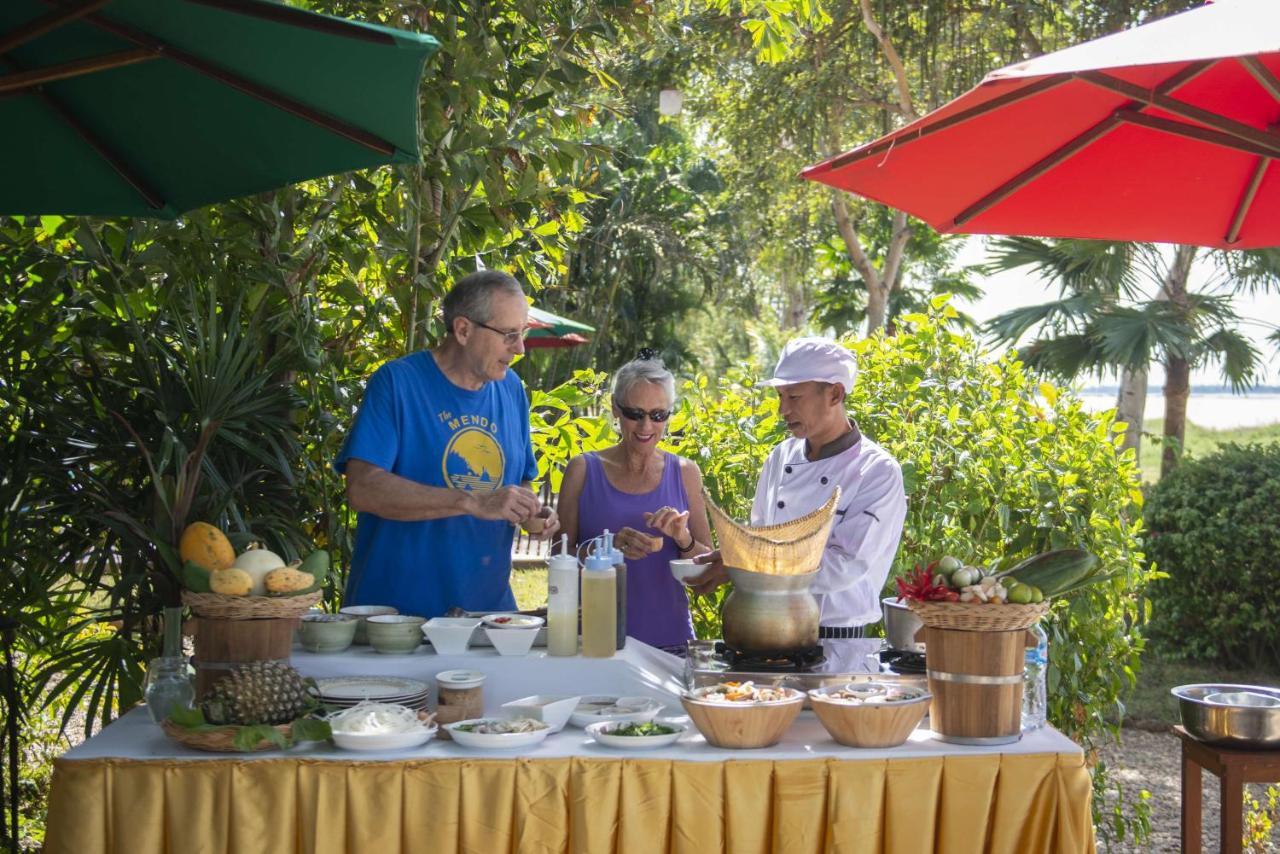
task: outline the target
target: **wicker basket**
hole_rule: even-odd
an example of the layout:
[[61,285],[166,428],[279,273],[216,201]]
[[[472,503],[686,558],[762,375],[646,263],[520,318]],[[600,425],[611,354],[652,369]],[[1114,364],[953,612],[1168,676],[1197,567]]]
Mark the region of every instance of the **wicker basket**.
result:
[[[235,726],[225,726],[212,730],[194,731],[165,720],[161,725],[167,736],[187,747],[203,751],[240,753],[245,752],[234,744],[234,738],[241,727]],[[280,749],[275,745],[264,739],[259,741],[249,752],[255,752]],[[291,737],[291,724],[275,725],[275,729],[287,738]]]
[[704,487],[703,492],[704,501],[709,509],[725,565],[753,572],[775,575],[798,575],[812,573],[818,569],[834,520],[841,489],[837,486],[826,503],[805,516],[777,525],[753,527],[737,523],[723,510],[714,503]]
[[1010,631],[1029,628],[1049,612],[1050,603],[1046,601],[1036,604],[1002,604],[943,602],[908,600],[907,605],[922,621],[927,627],[971,631]]
[[322,599],[324,593],[320,591],[292,596],[273,597],[255,596],[230,596],[214,593],[200,593],[184,590],[182,594],[182,601],[199,617],[234,620],[274,618],[295,618],[304,614]]

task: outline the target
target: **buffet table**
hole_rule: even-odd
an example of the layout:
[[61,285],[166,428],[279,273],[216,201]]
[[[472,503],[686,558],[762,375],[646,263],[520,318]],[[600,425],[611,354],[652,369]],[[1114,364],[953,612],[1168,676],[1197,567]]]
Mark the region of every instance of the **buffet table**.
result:
[[[1080,748],[1051,727],[1036,731],[1012,746],[964,747],[939,742],[922,728],[902,747],[880,750],[848,749],[833,742],[810,711],[803,712],[780,744],[764,750],[738,751],[709,747],[695,731],[668,749],[627,753],[597,746],[579,729],[569,728],[529,750],[480,752],[438,739],[416,750],[382,754],[341,752],[328,745],[305,745],[289,751],[230,756],[189,750],[167,739],[141,709],[135,709],[56,761],[45,852],[373,852],[379,854],[418,852],[753,852],[1093,852],[1090,779]],[[425,647],[412,655],[386,656],[361,647],[336,655],[294,654],[294,665],[307,676],[388,675],[425,679],[442,670],[464,668],[486,672],[485,711],[496,715],[501,703],[531,694],[642,694],[666,702],[668,716],[681,716],[682,660],[633,641],[612,659],[549,658],[541,651],[511,659],[486,650],[440,657]]]

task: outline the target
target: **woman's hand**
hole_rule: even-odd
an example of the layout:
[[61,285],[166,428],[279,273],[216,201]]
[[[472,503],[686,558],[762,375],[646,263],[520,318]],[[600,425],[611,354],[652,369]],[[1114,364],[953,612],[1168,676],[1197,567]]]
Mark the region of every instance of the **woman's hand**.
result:
[[692,539],[688,525],[689,511],[680,512],[669,506],[665,506],[652,513],[645,513],[644,518],[647,524],[653,529],[672,539],[677,545],[677,549],[681,545],[690,545]]
[[623,552],[625,558],[629,560],[637,560],[661,549],[663,540],[659,537],[653,537],[629,527],[623,527],[614,535],[614,545]]

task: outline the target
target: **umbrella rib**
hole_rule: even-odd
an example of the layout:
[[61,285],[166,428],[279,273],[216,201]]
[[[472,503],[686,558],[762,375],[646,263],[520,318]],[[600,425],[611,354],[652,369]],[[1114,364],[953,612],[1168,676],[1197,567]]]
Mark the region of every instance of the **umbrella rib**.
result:
[[46,66],[0,76],[0,95],[19,94],[46,84],[152,60],[159,58],[159,54],[147,49],[133,49],[74,61],[56,65]]
[[303,29],[308,29],[323,33],[386,45],[393,45],[397,42],[389,33],[325,15],[319,15],[274,3],[262,3],[255,0],[186,0],[186,2],[259,18]]
[[898,147],[925,137],[1054,88],[1072,80],[1066,74],[1046,78],[935,122],[881,142],[848,152],[814,168],[809,174],[813,175],[819,172],[832,171],[880,153],[892,147]]
[[979,215],[1104,136],[1119,126],[1122,121],[1113,114],[1074,138],[1001,185],[959,213],[953,220],[953,225],[959,227]]
[[1118,118],[1124,122],[1249,154],[1265,157],[1280,157],[1280,137],[1270,144],[1257,144],[1239,139],[1233,136],[1206,128],[1142,113],[1132,110],[1122,110],[1117,113]]
[[1270,157],[1261,157],[1256,164],[1251,178],[1239,203],[1226,235],[1225,242],[1230,245],[1236,243],[1244,222],[1271,161]]
[[17,47],[93,12],[105,6],[111,0],[89,0],[80,5],[43,15],[27,23],[0,37],[0,56]]
[[1280,102],[1280,80],[1255,56],[1239,58],[1240,62],[1245,68],[1268,93],[1275,100]]
[[397,150],[395,145],[377,135],[337,118],[325,114],[270,88],[255,83],[243,77],[197,57],[152,36],[94,13],[86,19],[99,28],[139,46],[153,50],[201,74],[333,133],[343,137],[385,156],[392,156]]
[[1186,119],[1208,126],[1231,136],[1269,148],[1280,145],[1280,137],[1187,103],[1100,72],[1076,72],[1077,78],[1098,87],[1119,94],[1145,105],[1157,108]]

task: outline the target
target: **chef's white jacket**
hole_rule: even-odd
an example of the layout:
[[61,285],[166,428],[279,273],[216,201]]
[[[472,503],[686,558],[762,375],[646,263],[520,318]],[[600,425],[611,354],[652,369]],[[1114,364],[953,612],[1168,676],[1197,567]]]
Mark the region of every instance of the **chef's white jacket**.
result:
[[805,439],[791,437],[773,449],[761,472],[750,518],[755,526],[779,524],[806,515],[827,502],[837,484],[842,491],[834,522],[812,590],[821,605],[820,624],[830,626],[857,626],[875,622],[881,618],[880,595],[897,551],[906,514],[906,502],[900,465],[891,455],[864,435],[854,444],[836,455],[812,462],[804,457]]

